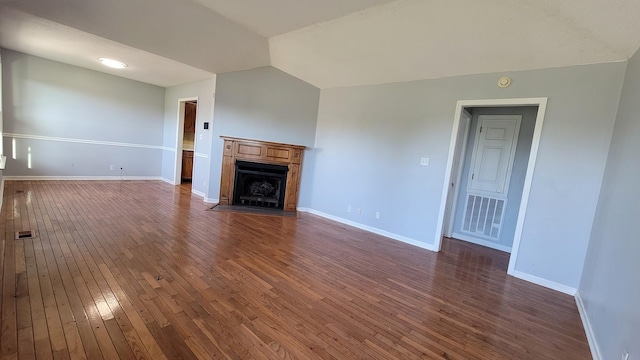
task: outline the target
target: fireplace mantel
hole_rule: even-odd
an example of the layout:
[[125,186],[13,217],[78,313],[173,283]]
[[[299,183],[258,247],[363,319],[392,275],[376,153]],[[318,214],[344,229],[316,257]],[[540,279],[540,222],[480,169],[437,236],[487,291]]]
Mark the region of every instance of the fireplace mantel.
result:
[[229,205],[233,204],[234,185],[235,177],[235,165],[237,160],[268,164],[283,165],[288,167],[284,204],[284,211],[296,211],[298,199],[302,159],[305,146],[240,138],[221,136],[224,141],[221,179],[219,205]]

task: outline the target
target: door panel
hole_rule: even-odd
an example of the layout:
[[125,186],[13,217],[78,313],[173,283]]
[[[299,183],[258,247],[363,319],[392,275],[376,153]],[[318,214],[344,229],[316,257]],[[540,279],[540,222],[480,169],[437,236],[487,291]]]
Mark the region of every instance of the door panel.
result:
[[471,166],[472,171],[468,183],[468,192],[486,194],[492,196],[506,196],[519,132],[522,115],[500,115],[484,115],[479,117],[479,124],[475,140]]

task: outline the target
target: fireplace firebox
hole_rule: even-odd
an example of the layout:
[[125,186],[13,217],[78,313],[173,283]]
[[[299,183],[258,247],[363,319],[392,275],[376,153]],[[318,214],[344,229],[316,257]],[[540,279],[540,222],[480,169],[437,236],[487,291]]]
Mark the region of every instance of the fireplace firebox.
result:
[[235,167],[235,177],[233,201],[233,205],[255,206],[279,209],[283,209],[284,205],[284,191],[286,183],[288,167],[286,166],[249,162],[237,160]]

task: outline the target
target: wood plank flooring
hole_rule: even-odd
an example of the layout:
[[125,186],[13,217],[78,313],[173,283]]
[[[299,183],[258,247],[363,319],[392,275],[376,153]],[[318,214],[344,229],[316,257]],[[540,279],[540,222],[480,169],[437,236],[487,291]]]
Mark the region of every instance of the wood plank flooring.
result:
[[[208,211],[201,198],[191,195],[187,187],[176,187],[160,182],[6,181],[0,227],[5,234],[0,247],[1,308],[0,358],[12,359],[434,359],[590,359],[590,353],[573,298],[505,275],[508,254],[452,240],[445,240],[443,251],[437,254],[307,214],[294,218]],[[15,231],[37,229],[36,238],[14,240]]]

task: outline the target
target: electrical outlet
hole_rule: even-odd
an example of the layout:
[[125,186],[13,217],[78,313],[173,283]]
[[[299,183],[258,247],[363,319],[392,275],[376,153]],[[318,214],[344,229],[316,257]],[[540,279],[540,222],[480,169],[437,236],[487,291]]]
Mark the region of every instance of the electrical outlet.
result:
[[199,140],[202,140],[203,138],[203,134],[199,134]]
[[353,206],[349,205],[347,207],[347,212],[350,213],[352,212],[352,207]]
[[115,170],[115,165],[110,165],[110,170],[113,171]]
[[375,217],[376,219],[380,219],[380,212],[378,211],[379,212],[375,212]]
[[429,164],[429,158],[427,157],[422,157],[421,160],[420,164],[423,166],[428,166]]
[[628,351],[624,351],[621,357],[621,360],[629,360],[630,356]]
[[361,214],[361,208],[358,207],[356,210],[356,214],[359,215]]

